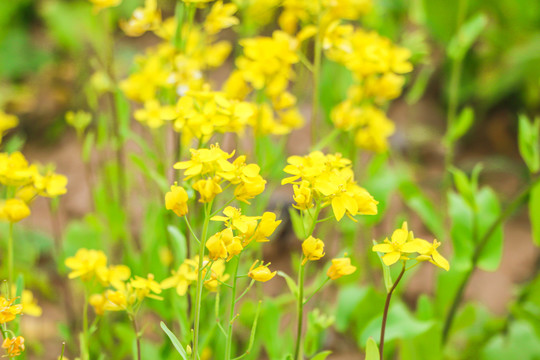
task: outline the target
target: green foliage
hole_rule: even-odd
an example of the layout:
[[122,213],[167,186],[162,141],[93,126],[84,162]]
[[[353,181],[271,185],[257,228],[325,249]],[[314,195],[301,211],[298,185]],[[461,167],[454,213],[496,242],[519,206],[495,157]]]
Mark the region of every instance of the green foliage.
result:
[[535,173],[539,171],[540,167],[540,142],[539,138],[540,134],[540,118],[535,118],[534,122],[532,122],[524,115],[522,113],[519,117],[519,121],[518,142],[521,155],[531,173]]

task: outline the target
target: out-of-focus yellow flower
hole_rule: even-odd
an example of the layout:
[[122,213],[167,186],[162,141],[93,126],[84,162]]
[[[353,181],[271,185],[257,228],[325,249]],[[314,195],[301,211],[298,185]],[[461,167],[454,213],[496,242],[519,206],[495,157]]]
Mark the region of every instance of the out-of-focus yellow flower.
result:
[[33,176],[37,171],[36,166],[30,166],[23,154],[17,151],[10,154],[4,153],[0,153],[0,182],[5,185],[12,186],[21,186],[27,184],[31,181]]
[[229,154],[220,149],[219,145],[211,145],[210,149],[190,149],[191,155],[191,160],[179,162],[174,165],[174,169],[185,169],[184,173],[186,180],[192,177],[199,175],[203,176],[205,175],[212,176],[216,175],[225,178],[230,178],[232,173],[235,169],[233,165],[228,160],[234,153]]
[[17,222],[29,216],[31,212],[30,209],[25,202],[16,198],[6,200],[1,206],[0,209],[0,219],[3,219],[13,223]]
[[356,266],[351,265],[350,258],[346,257],[344,258],[340,258],[332,259],[332,263],[331,267],[327,270],[327,275],[330,279],[334,280],[346,275],[350,275],[356,271]]
[[263,261],[259,266],[255,267],[259,260],[256,260],[251,267],[248,273],[249,277],[255,280],[255,281],[264,282],[268,281],[276,275],[277,271],[271,272],[268,267],[271,263],[264,265]]
[[19,122],[18,118],[14,115],[6,114],[5,112],[1,111],[0,112],[0,144],[1,142],[5,132],[18,126]]
[[162,289],[175,288],[178,295],[183,296],[186,294],[188,287],[191,283],[197,280],[196,264],[194,264],[192,260],[186,259],[180,266],[177,271],[172,270],[172,276],[162,281],[160,285]]
[[34,177],[34,186],[38,192],[40,196],[48,197],[52,198],[57,197],[66,193],[67,191],[66,187],[68,182],[67,177],[63,175],[54,173],[53,172],[49,172],[44,176],[37,174]]
[[236,5],[232,3],[225,4],[225,6],[221,0],[215,3],[212,7],[204,22],[204,29],[209,35],[213,35],[218,33],[223,29],[228,28],[239,23],[239,19],[232,15],[238,10]]
[[420,248],[420,244],[414,241],[413,233],[408,231],[407,223],[405,221],[401,228],[394,231],[389,241],[387,237],[382,244],[377,244],[372,247],[373,251],[384,253],[382,259],[385,265],[389,266],[395,263],[400,259],[407,260],[408,258],[406,254],[417,252]]
[[97,315],[102,315],[105,313],[106,309],[107,298],[102,294],[92,294],[89,298],[89,304],[93,307],[96,314]]
[[154,280],[154,274],[148,274],[146,278],[135,276],[135,279],[130,280],[130,285],[135,289],[138,297],[140,299],[147,297],[159,300],[162,300],[162,298],[153,294],[160,294],[162,291],[160,284]]
[[165,205],[167,210],[172,210],[176,215],[181,217],[186,215],[188,212],[188,207],[187,203],[188,199],[188,195],[184,188],[180,186],[179,187],[175,181],[175,184],[171,186],[170,191],[166,193],[165,198]]
[[[206,289],[212,292],[216,292],[218,289],[221,283],[227,281],[230,276],[225,273],[225,264],[224,260],[220,259],[212,264],[210,269],[211,273],[210,274],[209,279],[204,282],[204,285]],[[206,278],[207,269],[203,269],[203,278]],[[193,259],[196,261],[199,261],[197,256]],[[205,258],[205,265],[208,260]]]
[[140,36],[146,32],[156,30],[160,26],[161,20],[161,13],[157,6],[157,0],[145,0],[145,6],[136,8],[133,13],[132,17],[127,21],[121,21],[120,26],[126,35],[134,37]]
[[93,5],[94,3],[94,12],[96,13],[106,8],[118,6],[121,2],[123,0],[89,0]]
[[308,260],[313,261],[318,260],[325,255],[324,250],[324,242],[321,240],[310,235],[306,240],[303,241],[302,245],[302,249],[305,256],[301,264],[304,265]]
[[6,337],[4,340],[2,344],[2,348],[6,349],[7,354],[10,358],[21,355],[21,353],[25,350],[24,339],[22,336],[18,336],[12,338]]
[[144,103],[144,108],[136,110],[134,114],[134,118],[139,121],[145,124],[151,128],[158,128],[163,125],[164,121],[168,121],[172,120],[176,118],[176,113],[173,107],[167,105],[163,106],[156,100],[150,100]]
[[105,286],[112,286],[118,289],[124,281],[128,280],[131,275],[131,269],[125,265],[112,265],[108,267],[101,267],[96,270],[97,276],[101,283]]
[[[30,290],[24,289],[22,292],[21,296],[22,314],[31,316],[36,317],[40,317],[42,314],[42,308],[38,304],[36,299],[33,294]],[[16,293],[16,288],[14,284],[11,289],[13,295]]]
[[21,314],[23,309],[23,305],[19,304],[15,305],[12,305],[16,299],[9,300],[2,296],[0,296],[0,324],[4,324],[11,321],[15,319],[17,315]]
[[107,266],[107,257],[102,251],[98,250],[81,248],[76,252],[75,256],[67,258],[65,261],[65,265],[73,271],[68,274],[69,279],[73,279],[79,277],[84,281],[89,281]]
[[226,226],[239,231],[243,233],[247,233],[251,226],[258,218],[254,217],[250,217],[242,214],[241,209],[235,208],[231,206],[227,206],[223,211],[224,216],[215,216],[210,219],[213,221],[224,221]]

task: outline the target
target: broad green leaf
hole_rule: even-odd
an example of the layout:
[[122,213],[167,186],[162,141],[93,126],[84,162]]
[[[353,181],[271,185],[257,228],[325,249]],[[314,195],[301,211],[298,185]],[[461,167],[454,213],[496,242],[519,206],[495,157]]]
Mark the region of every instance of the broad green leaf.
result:
[[362,217],[361,220],[366,225],[378,224],[384,217],[391,197],[398,188],[399,178],[396,174],[396,172],[388,163],[388,154],[380,154],[373,157],[368,166],[368,175],[362,184],[379,203],[377,206],[379,212],[375,215]]
[[540,118],[535,118],[534,122],[531,123],[525,115],[521,114],[519,117],[519,129],[518,133],[519,149],[521,155],[531,173],[535,173],[539,171],[540,167],[539,130],[540,132]]
[[379,351],[378,346],[373,337],[369,337],[367,341],[366,348],[366,355],[365,360],[380,360],[380,355]]
[[443,225],[442,218],[430,199],[422,192],[418,186],[409,179],[404,179],[399,185],[400,193],[407,206],[416,212],[423,222],[434,235],[439,239],[443,237]]
[[[435,321],[422,321],[413,316],[404,304],[397,301],[391,305],[388,315],[385,336],[385,342],[389,342],[398,339],[411,339],[430,330],[435,325]],[[382,314],[372,320],[365,329],[358,340],[360,344],[365,344],[370,336],[377,338],[380,332],[382,321]]]
[[331,353],[332,355],[332,351],[326,351],[316,354],[313,358],[312,356],[311,360],[325,360]]
[[532,236],[534,243],[538,246],[540,246],[540,183],[537,184],[531,189],[529,201],[529,216],[531,224],[532,232]]
[[364,300],[368,292],[368,288],[363,287],[359,287],[355,285],[349,285],[349,286],[341,288],[338,294],[336,318],[336,328],[341,332],[345,332],[353,319],[353,313],[358,305]]
[[476,208],[475,198],[474,193],[476,192],[468,178],[464,172],[456,168],[452,168],[450,171],[452,172],[456,188],[461,195],[467,202],[472,209]]
[[182,358],[184,360],[188,360],[188,357],[186,352],[178,339],[169,329],[163,321],[162,322],[161,320],[160,325],[163,330],[167,335]]
[[451,143],[456,141],[466,134],[467,132],[473,124],[475,115],[473,109],[469,107],[464,108],[451,126],[449,130],[448,129],[447,140]]
[[453,59],[462,59],[484,29],[486,27],[488,20],[486,14],[479,13],[464,23],[451,40],[447,48],[448,56]]
[[504,360],[509,359],[532,360],[536,360],[540,358],[540,340],[530,325],[524,321],[518,320],[510,323],[509,331],[507,335],[501,334],[494,337],[488,342],[482,352],[482,360]]
[[[478,192],[476,197],[480,215],[478,224],[480,237],[481,239],[487,233],[488,229],[492,226],[499,216],[501,212],[500,204],[496,194],[492,189],[485,187]],[[502,226],[499,225],[487,242],[486,246],[484,247],[478,262],[478,267],[486,271],[495,271],[499,266],[503,252],[503,233]]]

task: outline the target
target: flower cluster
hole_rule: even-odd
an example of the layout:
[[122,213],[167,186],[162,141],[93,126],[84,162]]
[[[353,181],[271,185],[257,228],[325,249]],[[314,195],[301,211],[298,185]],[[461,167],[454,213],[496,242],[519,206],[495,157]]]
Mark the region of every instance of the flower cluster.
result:
[[146,298],[161,299],[157,294],[161,293],[161,287],[152,274],[148,274],[146,278],[136,276],[131,279],[131,271],[126,265],[107,265],[107,258],[103,251],[83,248],[78,250],[75,256],[65,259],[65,265],[72,270],[68,276],[71,279],[80,277],[82,281],[87,283],[96,280],[107,289],[102,293],[91,295],[89,299],[90,304],[94,307],[96,314],[101,315],[106,311],[125,311],[131,314],[139,303]]
[[0,202],[0,219],[6,220],[12,223],[18,222],[30,215],[30,206],[34,199],[38,196],[53,198],[66,193],[67,178],[48,169],[41,170],[36,164],[29,164],[23,154],[19,152],[9,153],[0,153],[0,183],[10,189],[9,193],[14,194],[14,196]]
[[[199,257],[197,256],[191,259],[187,259],[179,266],[178,270],[172,270],[172,276],[162,281],[160,285],[162,289],[175,288],[178,295],[183,296],[185,295],[189,286],[197,280]],[[225,261],[218,259],[211,259],[206,256],[203,260],[202,277],[204,280],[204,285],[206,289],[213,292],[217,291],[221,283],[227,281],[230,276],[225,273]]]
[[[23,310],[23,305],[19,304],[13,304],[17,298],[7,300],[4,296],[0,296],[0,323],[3,327],[3,332],[4,340],[2,344],[2,348],[6,349],[7,356],[11,357],[18,356],[25,350],[24,339],[22,336],[16,336],[10,331],[6,330],[6,323],[10,322],[16,319],[17,316],[22,314]],[[13,338],[6,335],[10,333],[13,334]]]
[[261,216],[250,216],[242,215],[241,210],[230,206],[225,208],[223,212],[225,216],[215,216],[210,219],[214,221],[224,221],[226,229],[219,232],[208,239],[206,245],[209,251],[209,257],[215,260],[220,258],[230,260],[233,256],[241,253],[245,247],[249,245],[254,240],[257,242],[266,242],[281,222],[281,220],[276,220],[276,215],[271,212],[266,212]]
[[412,71],[412,66],[409,60],[411,54],[409,50],[395,45],[388,39],[381,36],[374,32],[369,32],[359,29],[355,29],[351,24],[345,24],[335,21],[328,26],[324,35],[323,44],[327,57],[343,65],[353,73],[356,82],[349,89],[347,99],[335,107],[331,113],[331,118],[335,126],[346,131],[355,131],[355,142],[357,146],[376,152],[383,152],[388,148],[387,139],[394,131],[394,126],[380,107],[399,96],[405,81],[403,74]]
[[377,201],[363,188],[355,182],[350,160],[344,158],[339,154],[332,154],[326,155],[319,151],[315,151],[306,156],[292,156],[288,158],[288,164],[283,170],[292,176],[282,179],[282,184],[293,184],[295,208],[303,210],[309,209],[315,206],[322,207],[331,205],[334,215],[339,222],[345,214],[351,218],[358,214],[372,215],[377,213]]
[[[209,148],[195,149],[191,149],[191,159],[186,161],[179,162],[174,165],[174,169],[180,169],[184,170],[185,180],[193,179],[193,188],[200,196],[199,201],[203,203],[210,203],[216,196],[224,191],[223,184],[227,187],[234,186],[234,197],[238,200],[249,204],[249,200],[253,198],[264,191],[266,182],[259,173],[260,169],[258,165],[254,164],[246,164],[246,156],[238,156],[234,161],[228,161],[235,153],[228,153],[220,149],[219,145],[215,144]],[[167,209],[181,208],[185,210],[176,213],[178,214],[187,213],[187,208],[184,209],[187,199],[178,186],[174,185],[166,196],[170,200],[166,202]],[[173,197],[174,193],[183,195]]]
[[386,238],[383,243],[374,245],[372,249],[376,252],[383,253],[382,259],[385,265],[389,266],[401,260],[406,261],[410,259],[410,254],[418,253],[415,259],[419,262],[428,261],[445,270],[449,271],[449,263],[437,250],[441,243],[436,240],[431,243],[425,240],[419,238],[415,238],[412,231],[408,231],[408,227],[405,221],[401,228],[394,231],[390,240]]

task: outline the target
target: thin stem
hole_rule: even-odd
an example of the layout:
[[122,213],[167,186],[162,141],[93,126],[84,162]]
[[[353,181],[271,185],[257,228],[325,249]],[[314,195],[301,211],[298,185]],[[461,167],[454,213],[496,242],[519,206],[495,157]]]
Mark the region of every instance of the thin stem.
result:
[[211,211],[212,202],[205,204],[205,216],[203,226],[202,236],[201,241],[199,245],[199,253],[198,274],[196,294],[194,312],[195,310],[194,321],[194,331],[192,355],[192,360],[198,360],[199,331],[200,327],[200,318],[201,306],[203,283],[203,262],[205,250],[205,246],[208,229],[209,221],[209,215]]
[[131,320],[134,332],[136,337],[137,359],[137,360],[141,360],[141,351],[140,336],[136,320],[135,315],[129,315],[129,316]]
[[313,93],[312,106],[311,129],[311,144],[314,145],[317,140],[317,135],[319,131],[318,126],[318,121],[319,101],[320,75],[321,69],[322,47],[321,39],[322,35],[321,26],[321,0],[318,1],[319,7],[317,25],[318,30],[315,38],[314,55],[313,70],[312,68],[313,78]]
[[84,290],[83,325],[83,330],[84,348],[81,349],[81,358],[84,360],[88,360],[89,358],[89,346],[88,341],[89,343],[88,322],[88,310],[89,304],[87,284],[85,282],[84,286]]
[[200,245],[200,241],[193,230],[191,226],[187,217],[188,216],[184,216],[185,221],[188,228],[191,234]]
[[8,296],[12,297],[11,295],[13,283],[14,264],[13,253],[14,253],[13,248],[13,222],[10,222],[9,228],[8,245]]
[[394,291],[404,274],[406,270],[406,263],[404,260],[401,272],[388,293],[386,299],[383,315],[380,338],[380,359],[382,360],[384,359],[383,355],[384,349],[384,341],[386,325],[389,308],[391,298]]
[[233,282],[232,289],[230,308],[229,315],[228,327],[226,344],[225,357],[226,360],[231,360],[232,342],[233,323],[233,319],[235,308],[236,303],[237,277],[239,265],[239,260],[240,256],[235,256],[236,262],[234,266]]
[[526,199],[533,187],[537,185],[540,181],[540,176],[538,176],[525,187],[514,199],[492,224],[476,246],[471,261],[471,267],[465,274],[452,301],[452,303],[446,317],[443,328],[442,337],[442,345],[446,344],[453,321],[467,285],[477,265],[483,250],[493,234],[497,229]]
[[303,356],[301,348],[302,348],[302,337],[303,317],[303,313],[304,301],[303,297],[304,291],[304,276],[305,264],[301,264],[300,266],[298,278],[298,289],[297,310],[298,314],[297,329],[297,335],[295,349],[295,353],[294,360],[302,360]]

